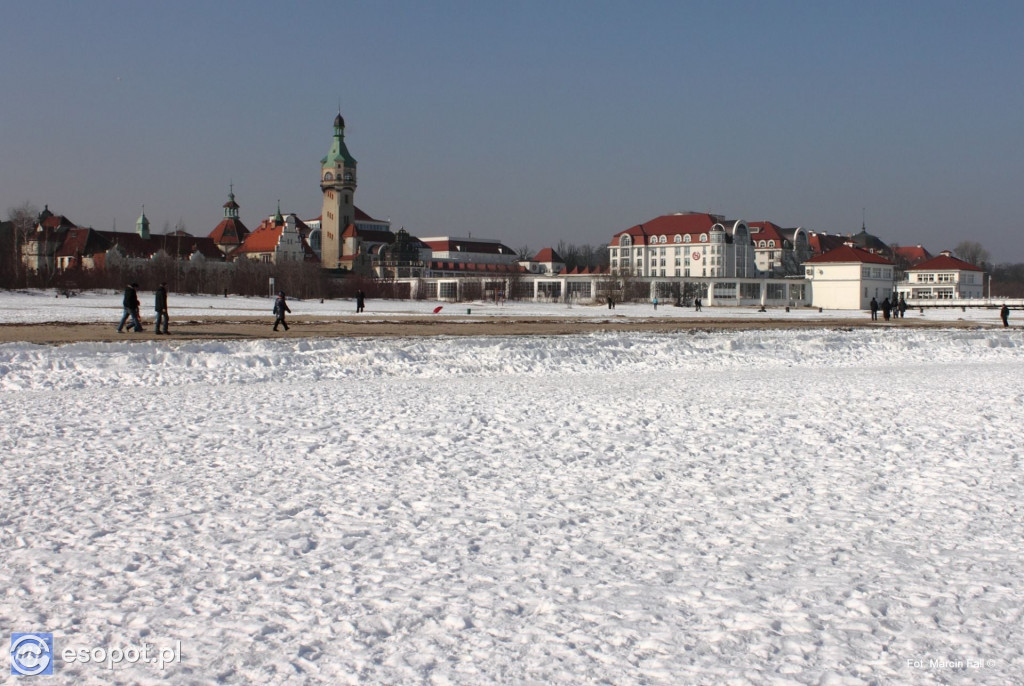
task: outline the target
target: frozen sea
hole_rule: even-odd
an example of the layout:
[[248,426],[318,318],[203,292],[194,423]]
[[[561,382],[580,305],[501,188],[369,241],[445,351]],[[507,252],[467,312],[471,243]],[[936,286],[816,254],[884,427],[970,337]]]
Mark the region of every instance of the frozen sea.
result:
[[[1024,682],[1024,437],[1024,340],[1020,329],[823,329],[601,334],[554,337],[291,339],[236,342],[141,341],[50,346],[0,343],[0,468],[6,497],[0,503],[0,623],[11,632],[53,632],[57,675],[40,683],[152,684],[1007,684]],[[108,652],[146,645],[181,652],[167,663],[67,661],[63,649]],[[0,322],[29,318],[24,296],[0,296]],[[65,313],[36,321],[90,321],[89,307],[65,304]]]

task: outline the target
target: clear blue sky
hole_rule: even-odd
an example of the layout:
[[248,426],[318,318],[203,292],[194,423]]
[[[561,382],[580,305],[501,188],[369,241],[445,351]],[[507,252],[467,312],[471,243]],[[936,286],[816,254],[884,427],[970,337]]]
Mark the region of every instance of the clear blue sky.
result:
[[0,27],[0,212],[28,201],[95,228],[131,230],[143,203],[156,231],[182,221],[189,232],[205,236],[218,222],[232,181],[244,221],[251,229],[277,205],[306,219],[320,214],[319,160],[328,150],[339,101],[348,126],[346,140],[359,165],[358,206],[417,235],[470,234],[537,249],[556,242],[606,243],[614,232],[668,212],[692,209],[837,233],[858,232],[863,211],[869,231],[894,244],[923,244],[934,253],[966,239],[980,241],[998,262],[1024,260],[1024,2],[511,2],[54,2],[4,2]]

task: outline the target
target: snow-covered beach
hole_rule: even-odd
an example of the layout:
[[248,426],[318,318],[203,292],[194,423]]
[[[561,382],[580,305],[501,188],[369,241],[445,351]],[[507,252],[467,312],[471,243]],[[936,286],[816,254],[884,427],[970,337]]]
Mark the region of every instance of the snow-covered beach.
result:
[[[1021,417],[1024,346],[1020,329],[922,330],[800,330],[467,337],[112,342],[63,345],[0,344],[0,450],[7,496],[0,508],[0,617],[11,632],[47,631],[57,636],[57,683],[107,683],[665,683],[1019,683],[1024,681],[1024,542]],[[122,663],[118,669],[61,660],[60,647],[166,646],[181,641],[181,660],[163,666]],[[4,298],[1,312],[27,309]]]

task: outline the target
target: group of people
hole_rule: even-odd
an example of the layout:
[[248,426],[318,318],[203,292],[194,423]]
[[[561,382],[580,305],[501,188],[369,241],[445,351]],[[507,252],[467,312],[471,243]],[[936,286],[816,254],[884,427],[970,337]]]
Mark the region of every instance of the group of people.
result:
[[886,322],[892,318],[897,319],[905,317],[905,313],[907,309],[907,304],[902,294],[900,294],[898,300],[894,297],[892,302],[887,296],[880,305],[876,298],[872,298],[870,305],[871,319],[877,322],[880,309]]
[[[123,315],[117,329],[118,333],[124,333],[126,323],[130,320],[132,321],[126,331],[140,332],[144,331],[141,321],[140,310],[141,305],[138,296],[138,284],[133,282],[126,286],[123,297]],[[156,314],[154,333],[161,335],[168,335],[169,318],[168,311],[166,283],[161,283],[154,295],[154,306]]]

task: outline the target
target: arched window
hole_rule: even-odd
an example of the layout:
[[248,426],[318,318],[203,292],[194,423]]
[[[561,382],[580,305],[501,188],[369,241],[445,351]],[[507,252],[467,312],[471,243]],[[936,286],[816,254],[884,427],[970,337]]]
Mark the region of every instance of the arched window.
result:
[[774,240],[770,240],[768,243],[768,247],[770,248],[774,248],[775,246],[775,242]]
[[707,242],[708,238],[707,234],[703,234],[703,232],[700,236],[700,242],[704,243]]
[[691,241],[691,235],[687,234],[683,237],[684,243],[690,243]]
[[766,247],[766,241],[762,240],[760,240],[759,245],[759,247],[763,248]]
[[667,239],[665,235],[661,235],[659,238],[659,243],[661,244],[665,244],[667,241]]
[[623,234],[620,238],[619,243],[620,247],[627,247],[631,246],[632,242],[631,238],[629,234]]
[[331,172],[327,172],[324,176],[324,180],[326,181],[330,181],[334,178],[332,173]]
[[682,239],[680,235],[678,234],[677,233],[674,237],[674,243],[676,243],[677,244],[682,242]]

